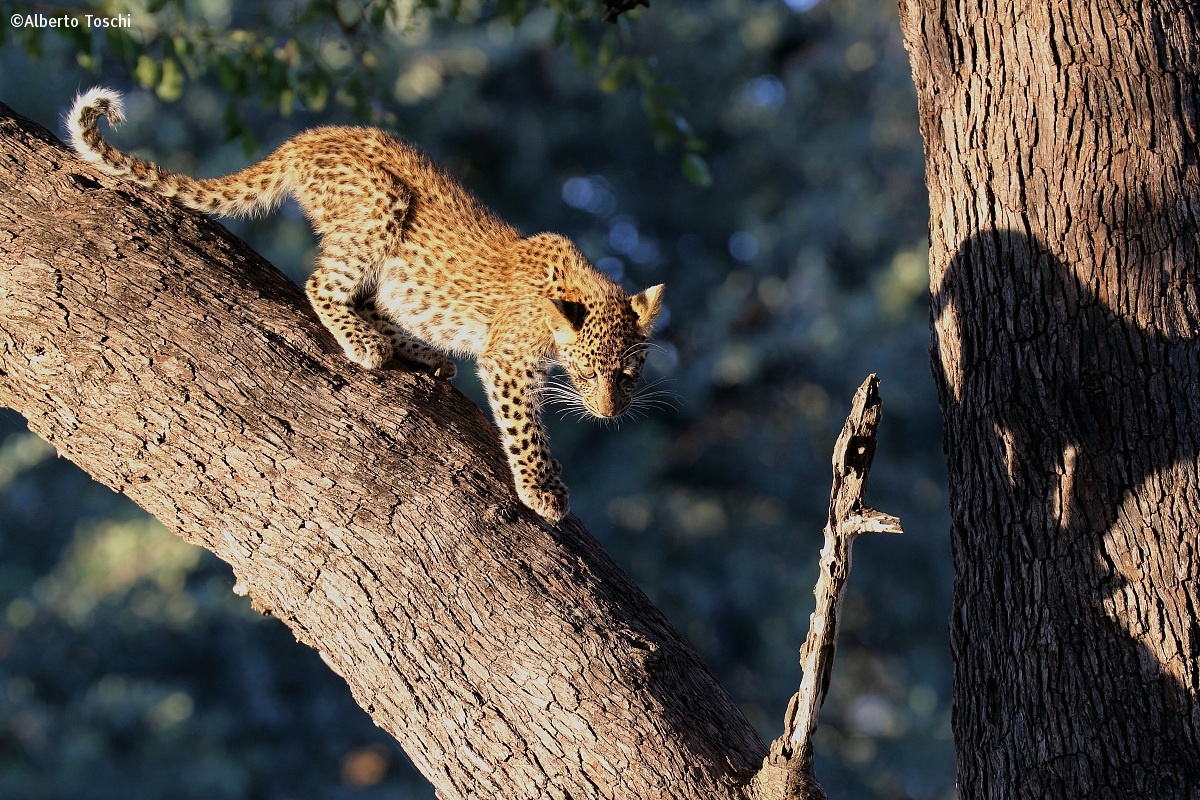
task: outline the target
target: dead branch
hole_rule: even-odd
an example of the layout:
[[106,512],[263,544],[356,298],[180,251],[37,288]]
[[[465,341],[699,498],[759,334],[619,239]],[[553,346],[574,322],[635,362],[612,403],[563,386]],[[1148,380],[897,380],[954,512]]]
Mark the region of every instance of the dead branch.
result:
[[816,605],[810,620],[810,629],[800,653],[803,678],[798,693],[794,695],[785,714],[783,734],[773,742],[762,770],[754,779],[756,794],[764,800],[825,800],[824,792],[814,777],[812,739],[818,724],[818,716],[829,686],[838,630],[851,564],[851,548],[854,538],[861,533],[902,533],[899,519],[864,506],[863,497],[876,446],[876,434],[882,412],[877,377],[872,373],[855,393],[850,413],[835,444],[833,456],[833,482],[818,581],[815,588]]

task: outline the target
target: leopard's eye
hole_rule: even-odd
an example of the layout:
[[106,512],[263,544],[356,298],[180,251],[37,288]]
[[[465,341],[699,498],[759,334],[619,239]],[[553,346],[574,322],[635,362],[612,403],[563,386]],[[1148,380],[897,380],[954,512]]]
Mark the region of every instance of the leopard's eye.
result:
[[579,376],[584,380],[590,382],[595,380],[597,376],[596,370],[589,368],[584,368],[579,371]]

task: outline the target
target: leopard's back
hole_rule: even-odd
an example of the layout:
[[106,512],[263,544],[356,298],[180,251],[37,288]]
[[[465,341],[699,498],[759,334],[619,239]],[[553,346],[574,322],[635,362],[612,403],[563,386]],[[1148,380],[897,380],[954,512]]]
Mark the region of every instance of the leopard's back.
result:
[[402,196],[408,201],[405,217],[406,241],[422,252],[456,252],[462,257],[493,254],[498,246],[519,240],[520,235],[411,143],[379,129],[358,127],[324,127],[304,131],[288,141],[267,159],[278,161],[289,174],[288,182],[319,233],[384,215]]

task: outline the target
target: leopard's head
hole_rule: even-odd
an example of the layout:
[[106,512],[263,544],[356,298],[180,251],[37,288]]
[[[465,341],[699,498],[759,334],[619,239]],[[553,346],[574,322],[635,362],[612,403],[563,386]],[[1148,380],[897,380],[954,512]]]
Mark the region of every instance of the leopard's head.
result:
[[614,418],[630,408],[647,353],[649,336],[662,307],[663,285],[657,285],[631,296],[613,284],[612,290],[588,297],[580,302],[565,300],[548,301],[545,317],[557,347],[559,363],[570,379],[584,408],[597,418]]

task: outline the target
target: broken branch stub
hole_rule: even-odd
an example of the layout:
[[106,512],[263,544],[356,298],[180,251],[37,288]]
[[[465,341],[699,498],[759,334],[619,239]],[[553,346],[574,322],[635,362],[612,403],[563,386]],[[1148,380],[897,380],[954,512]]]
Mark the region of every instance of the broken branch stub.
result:
[[810,620],[810,629],[799,654],[803,673],[799,693],[794,695],[785,714],[783,734],[772,743],[768,757],[755,780],[757,796],[765,800],[824,800],[825,795],[814,776],[812,739],[829,685],[842,607],[851,564],[851,544],[860,533],[902,533],[899,518],[864,506],[863,496],[874,455],[881,408],[877,377],[872,373],[855,393],[850,414],[835,444],[833,459],[833,482],[818,581],[815,588],[816,605]]

